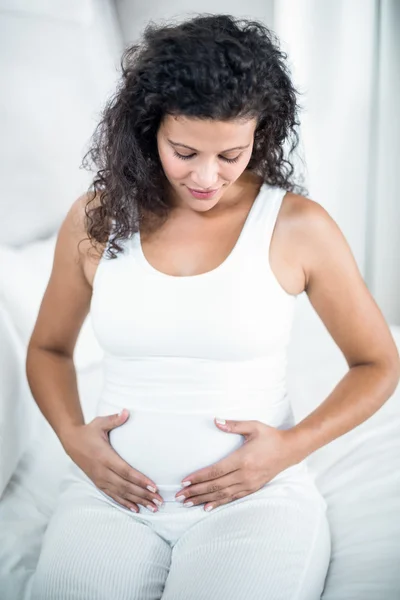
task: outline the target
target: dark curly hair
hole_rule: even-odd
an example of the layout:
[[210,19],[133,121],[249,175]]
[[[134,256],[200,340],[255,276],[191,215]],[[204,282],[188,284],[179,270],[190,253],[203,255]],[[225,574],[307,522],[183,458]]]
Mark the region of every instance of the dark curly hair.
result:
[[[92,137],[89,151],[85,154],[81,166],[88,169],[93,162],[97,172],[88,190],[90,198],[85,207],[87,232],[90,239],[104,244],[110,236],[108,255],[114,259],[122,249],[116,240],[127,238],[142,228],[143,212],[148,213],[164,221],[171,209],[166,192],[168,183],[158,153],[156,135],[163,116],[167,114],[223,121],[257,119],[252,154],[246,168],[261,176],[266,183],[299,193],[307,191],[291,179],[295,169],[289,158],[299,144],[297,91],[292,84],[288,68],[285,63],[287,56],[280,48],[277,36],[262,23],[225,14],[204,13],[178,24],[149,22],[145,28],[141,42],[125,48],[121,60],[122,76],[116,92],[107,102]],[[286,157],[284,146],[288,141],[289,151]],[[88,208],[97,196],[98,200],[94,207]]]

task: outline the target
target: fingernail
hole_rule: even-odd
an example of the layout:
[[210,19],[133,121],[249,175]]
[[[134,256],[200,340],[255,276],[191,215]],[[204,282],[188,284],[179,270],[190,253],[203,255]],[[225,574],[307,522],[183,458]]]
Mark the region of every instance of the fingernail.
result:
[[176,501],[181,501],[185,499],[185,496],[183,495],[181,495],[175,498]]
[[159,499],[155,499],[153,500],[156,505],[160,507],[163,506],[163,503],[158,500]]
[[226,425],[226,421],[227,420],[223,419],[216,418],[216,422],[222,425]]
[[191,486],[191,482],[189,481],[184,481],[186,482],[181,482],[181,484],[185,487],[189,486],[190,484]]
[[156,489],[153,487],[149,485],[147,485],[146,488],[150,491],[154,493],[156,493]]
[[212,510],[214,507],[213,506],[209,506],[205,508],[205,512],[206,510],[207,512]]

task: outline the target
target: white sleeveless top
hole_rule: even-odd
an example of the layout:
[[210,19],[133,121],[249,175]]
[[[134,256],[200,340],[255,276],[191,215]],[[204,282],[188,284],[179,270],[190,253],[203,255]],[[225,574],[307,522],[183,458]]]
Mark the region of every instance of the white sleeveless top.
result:
[[[287,351],[297,296],[287,293],[278,282],[269,265],[269,247],[277,216],[286,190],[263,183],[251,208],[236,244],[227,258],[213,270],[194,276],[173,276],[158,271],[147,260],[142,251],[139,231],[123,242],[124,250],[116,259],[106,259],[104,251],[94,278],[91,306],[91,318],[95,334],[104,351],[104,384],[97,410],[98,415],[112,414],[125,407],[131,412],[126,423],[110,432],[110,443],[123,459],[156,482],[163,499],[173,501],[182,479],[191,473],[220,460],[242,445],[244,436],[220,431],[213,421],[214,417],[244,420],[256,419],[279,429],[291,428],[295,423],[286,388]],[[304,461],[280,473],[272,482],[302,481],[312,493],[317,491]]]

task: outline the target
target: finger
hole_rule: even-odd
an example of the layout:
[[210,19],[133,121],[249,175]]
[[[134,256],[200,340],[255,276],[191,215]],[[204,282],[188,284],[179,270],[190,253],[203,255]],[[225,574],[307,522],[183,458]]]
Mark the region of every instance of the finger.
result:
[[120,490],[110,486],[108,489],[109,493],[108,494],[114,499],[121,504],[121,503],[129,508],[133,507],[137,507],[139,504],[155,513],[158,509],[157,505],[149,500],[141,497],[136,494],[126,493],[121,493]]
[[156,504],[145,499],[139,499],[135,496],[128,494],[128,497],[123,497],[129,501],[135,501],[139,506],[139,504],[146,508],[147,509],[151,510],[151,512],[157,512],[159,507]]
[[137,506],[141,505],[147,509],[151,510],[151,512],[158,512],[158,507],[154,504],[146,500],[136,497],[138,496],[128,494],[127,496],[122,496],[114,492],[114,497],[120,499],[116,501],[121,502],[132,505],[132,503],[136,503]]
[[121,478],[129,482],[134,484],[143,489],[147,489],[147,485],[151,487],[155,490],[157,490],[157,485],[143,474],[130,466],[127,462],[122,459],[114,449],[110,446],[109,447],[111,452],[110,457],[106,465],[109,469],[115,473]]
[[244,491],[235,493],[228,499],[226,499],[222,501],[211,501],[213,502],[206,501],[204,506],[204,510],[208,511],[213,509],[220,505],[227,504],[233,501],[246,496],[252,493],[248,490]]
[[139,508],[136,504],[125,499],[119,496],[110,489],[108,488],[103,488],[102,491],[108,496],[116,502],[129,509],[135,512],[139,512]]
[[164,501],[160,494],[151,492],[146,489],[146,490],[139,486],[119,477],[119,475],[110,470],[107,478],[110,484],[117,492],[120,496],[124,497],[128,497],[133,495],[142,499],[142,501],[147,500],[154,503],[154,499],[158,499],[161,503]]
[[236,496],[243,488],[241,484],[237,484],[218,491],[201,495],[192,496],[188,496],[186,500],[183,501],[183,505],[186,506],[188,502],[192,502],[194,506],[205,503],[212,503],[214,507],[217,505],[226,503],[231,501],[233,496]]
[[221,480],[225,477],[229,476],[241,470],[243,467],[241,460],[241,456],[238,449],[235,453],[238,461],[232,461],[232,455],[215,464],[199,470],[194,473],[187,476],[182,480],[182,486],[185,481],[190,481],[192,485],[212,481],[217,479]]
[[158,512],[158,507],[154,504],[145,500],[138,499],[136,495],[129,494],[126,496],[120,495],[114,490],[108,489],[110,488],[105,488],[103,491],[118,503],[127,508],[132,509],[136,512],[140,512],[138,504],[139,504],[148,509],[152,512]]
[[[239,474],[239,469],[237,472],[233,472],[214,480],[210,480],[189,486],[176,493],[176,497],[183,495],[186,497],[210,494],[230,487],[237,484],[243,483],[242,478]],[[235,478],[234,473],[237,473]]]
[[123,410],[119,412],[111,415],[99,416],[94,419],[94,420],[100,427],[103,431],[107,432],[121,425],[126,421],[129,416],[129,411],[125,409],[121,409]]

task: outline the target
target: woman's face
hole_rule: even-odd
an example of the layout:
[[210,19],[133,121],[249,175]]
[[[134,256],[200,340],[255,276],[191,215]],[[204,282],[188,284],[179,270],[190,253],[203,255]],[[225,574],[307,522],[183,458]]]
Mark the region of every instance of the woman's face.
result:
[[[223,194],[241,175],[249,162],[252,153],[256,120],[226,122],[213,120],[203,120],[182,116],[165,115],[157,133],[157,142],[160,159],[167,179],[171,185],[174,203],[179,206],[186,206],[196,211],[206,211],[216,205]],[[217,190],[215,194],[207,198],[196,198],[188,188],[203,191]]]

